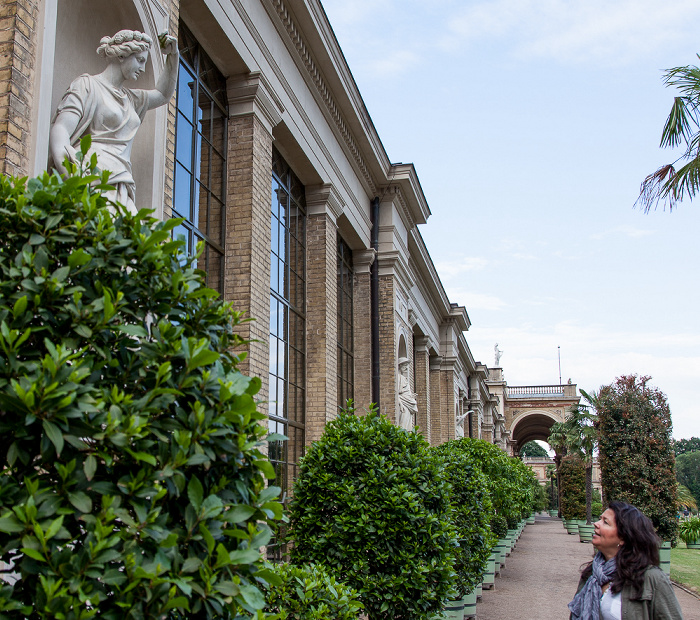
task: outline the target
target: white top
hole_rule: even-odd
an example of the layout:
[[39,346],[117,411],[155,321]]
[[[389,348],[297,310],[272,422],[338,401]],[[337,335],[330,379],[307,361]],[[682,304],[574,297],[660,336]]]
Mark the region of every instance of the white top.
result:
[[621,620],[621,591],[616,594],[612,594],[609,587],[604,593],[601,599],[600,608],[600,616],[601,620]]

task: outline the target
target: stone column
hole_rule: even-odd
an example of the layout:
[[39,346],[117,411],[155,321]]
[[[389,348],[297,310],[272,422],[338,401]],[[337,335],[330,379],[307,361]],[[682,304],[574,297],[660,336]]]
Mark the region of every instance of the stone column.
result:
[[379,275],[379,321],[380,395],[381,413],[385,414],[393,423],[398,424],[398,414],[396,410],[397,396],[397,341],[395,321],[395,283],[393,275]]
[[306,323],[307,333],[306,342],[307,354],[306,383],[307,387],[306,428],[306,445],[321,437],[326,423],[336,417],[338,412],[337,391],[337,356],[338,352],[337,323],[337,218],[342,212],[341,197],[330,183],[306,188],[307,222],[307,290]]
[[272,129],[281,119],[281,110],[273,102],[273,98],[259,72],[231,77],[226,81],[229,104],[228,143],[228,174],[227,187],[224,298],[233,302],[235,310],[256,319],[239,325],[238,332],[248,343],[248,355],[239,366],[242,372],[261,377],[262,388],[258,398],[267,399],[269,392],[269,344],[271,217],[270,212],[272,177]]
[[443,425],[444,427],[443,412],[444,406],[441,385],[441,371],[440,369],[442,358],[438,356],[433,356],[429,358],[429,369],[428,376],[430,400],[430,427],[431,431],[430,444],[435,445],[442,443]]
[[372,399],[371,388],[371,295],[370,268],[375,259],[375,253],[374,249],[353,251],[354,282],[353,291],[354,373],[354,400],[357,413],[362,414],[369,408]]
[[455,404],[456,406],[455,391],[454,360],[450,358],[443,357],[440,372],[440,386],[442,406],[442,412],[441,417],[443,422],[439,444],[455,438]]
[[415,389],[418,409],[417,420],[417,425],[421,433],[430,444],[431,440],[431,418],[430,377],[429,338],[426,336],[419,336],[415,337],[414,362]]

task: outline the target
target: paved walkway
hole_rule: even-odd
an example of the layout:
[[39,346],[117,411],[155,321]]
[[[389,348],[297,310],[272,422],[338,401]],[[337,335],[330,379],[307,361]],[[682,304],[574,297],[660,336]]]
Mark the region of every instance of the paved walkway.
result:
[[[483,592],[482,600],[477,606],[477,620],[568,620],[569,614],[567,607],[575,592],[580,573],[580,566],[591,560],[594,549],[590,544],[581,544],[577,537],[567,534],[560,520],[538,515],[535,523],[527,526],[501,572],[501,576],[496,578],[494,590]],[[673,588],[684,613],[684,620],[700,620],[700,600],[677,588]]]

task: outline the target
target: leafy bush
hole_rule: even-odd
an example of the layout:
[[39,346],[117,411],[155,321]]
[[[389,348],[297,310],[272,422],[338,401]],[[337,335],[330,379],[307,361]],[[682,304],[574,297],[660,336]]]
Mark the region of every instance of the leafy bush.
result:
[[547,489],[539,483],[535,489],[534,500],[534,507],[536,512],[540,512],[546,510],[548,506],[549,500],[549,494]]
[[585,486],[586,482],[585,465],[582,459],[577,455],[570,455],[562,458],[559,470],[560,474],[561,496],[561,510],[562,518],[567,519],[577,519],[581,520],[586,519],[586,495]]
[[671,440],[671,416],[666,397],[661,391],[648,385],[650,377],[621,376],[612,384],[601,388],[598,397],[599,458],[601,470],[601,481],[606,501],[621,500],[636,506],[650,518],[662,540],[675,541],[678,526],[676,516],[677,494],[677,483],[674,471],[674,456]]
[[275,614],[279,620],[350,620],[361,617],[362,603],[358,600],[357,592],[350,587],[338,581],[322,565],[309,565],[293,566],[286,563],[282,563],[274,566],[274,571],[281,579],[281,584],[272,586],[267,597],[266,612]]
[[465,439],[465,448],[479,466],[487,478],[492,502],[495,512],[506,519],[507,527],[511,529],[516,528],[521,520],[530,514],[533,508],[533,480],[537,483],[532,471],[517,458],[508,457],[499,447],[484,440],[472,439]]
[[491,519],[490,523],[493,536],[496,539],[503,539],[507,536],[508,524],[506,518],[498,514],[494,514]]
[[427,618],[440,609],[449,592],[454,576],[453,568],[457,535],[449,520],[449,483],[425,440],[418,434],[400,429],[373,410],[362,418],[345,411],[327,425],[320,440],[312,444],[302,461],[289,509],[291,549],[291,562],[296,565],[311,562],[324,565],[332,573],[358,591],[369,618]]
[[233,330],[239,318],[229,305],[217,299],[169,235],[180,220],[156,222],[143,211],[133,216],[116,204],[109,207],[99,191],[107,179],[78,174],[65,180],[47,174],[27,182],[0,177],[0,411],[0,513],[0,557],[6,582],[0,591],[0,616],[18,618],[108,618],[238,617],[262,608],[265,600],[257,582],[267,576],[259,549],[270,540],[269,520],[282,514],[275,487],[264,488],[275,472],[259,449],[264,431],[254,398],[261,381],[241,375],[231,348],[241,342]]
[[524,445],[520,451],[520,457],[529,457],[546,458],[550,455],[548,453],[544,448],[534,441],[530,441]]
[[470,592],[482,579],[491,550],[496,541],[491,533],[490,520],[493,509],[488,489],[488,482],[467,445],[468,440],[460,439],[446,442],[433,448],[441,460],[451,485],[451,519],[457,530],[460,546],[457,552],[455,566],[457,574],[456,585],[460,598]]

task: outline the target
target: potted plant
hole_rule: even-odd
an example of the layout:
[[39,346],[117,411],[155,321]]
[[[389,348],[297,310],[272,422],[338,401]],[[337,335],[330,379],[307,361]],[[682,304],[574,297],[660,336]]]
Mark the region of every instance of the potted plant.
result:
[[700,549],[700,517],[693,517],[680,523],[679,528],[679,535],[682,541],[686,543],[687,548],[692,549]]

